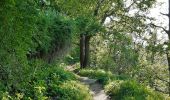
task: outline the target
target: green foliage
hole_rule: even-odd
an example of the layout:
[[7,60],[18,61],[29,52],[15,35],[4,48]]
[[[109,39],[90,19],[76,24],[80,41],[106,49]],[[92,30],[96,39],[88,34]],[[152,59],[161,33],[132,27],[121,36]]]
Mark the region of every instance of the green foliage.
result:
[[76,81],[68,81],[61,84],[62,85],[57,85],[53,84],[52,83],[51,88],[53,88],[53,89],[50,94],[51,95],[55,96],[57,95],[59,99],[60,100],[92,100],[92,98],[88,88]]
[[[18,89],[24,84],[31,79],[32,73],[33,75],[32,70],[34,66],[29,66],[29,61],[30,59],[40,57],[38,58],[43,58],[45,55],[47,60],[52,59],[54,58],[51,56],[53,52],[57,52],[60,50],[62,50],[65,45],[71,43],[73,26],[74,26],[72,23],[73,21],[66,17],[58,13],[54,10],[46,9],[48,10],[43,10],[39,8],[37,2],[34,2],[34,0],[24,0],[26,1],[18,0],[9,0],[12,2],[6,1],[1,1],[1,5],[2,3],[4,5],[0,7],[1,12],[2,10],[2,15],[0,15],[0,53],[0,80],[1,78],[3,84],[5,84],[7,88],[15,87],[14,88],[13,92],[16,88]],[[47,55],[51,57],[48,58]]]
[[92,42],[91,47],[93,51],[92,51],[91,55],[92,55],[91,59],[92,67],[94,66],[93,64],[94,62],[95,66],[100,68],[106,70],[113,72],[116,74],[126,74],[128,75],[130,71],[132,71],[138,63],[138,53],[133,49],[132,42],[132,38],[128,35],[127,34],[115,31],[109,31],[108,34],[103,34],[103,37],[99,35],[96,36],[92,38]]
[[[96,65],[108,71],[109,70],[116,72],[119,74],[131,74],[134,66],[136,66],[138,62],[138,55],[132,47],[132,39],[124,33],[130,33],[135,32],[140,33],[144,33],[144,23],[145,19],[141,17],[137,18],[138,14],[132,17],[128,16],[124,7],[124,0],[93,0],[89,1],[85,0],[41,0],[41,2],[37,0],[0,0],[0,13],[1,11],[0,20],[0,99],[5,100],[21,100],[19,99],[28,100],[46,100],[50,99],[69,100],[92,100],[88,88],[78,82],[77,81],[77,77],[72,73],[67,71],[55,64],[48,64],[43,60],[50,62],[57,54],[62,55],[61,51],[66,51],[70,47],[73,37],[77,39],[79,34],[83,34],[87,36],[96,36],[96,33],[100,33],[106,31],[103,24],[106,18],[112,15],[119,21],[113,21],[109,26],[105,35],[104,33],[104,40],[106,40],[105,46],[101,45],[94,49],[97,56],[98,61]],[[133,81],[127,81],[123,82],[121,80],[118,84],[115,82],[107,87],[113,86],[115,87],[109,89],[111,95],[113,94],[115,98],[128,99],[151,99],[156,99],[161,98],[157,94],[149,90]],[[127,79],[126,76],[118,75],[114,75],[110,72],[106,72],[102,70],[80,70],[80,75],[98,79],[102,84],[106,84],[115,79]],[[138,8],[143,11],[151,7],[155,0],[140,0],[133,3]],[[73,64],[79,61],[79,49],[75,47],[75,52],[71,53],[66,62]],[[151,46],[147,48],[157,52],[154,49],[161,48],[163,46],[157,46],[157,48]],[[100,42],[92,45],[100,44],[102,40],[97,37]],[[147,74],[148,77],[153,76]],[[77,32],[77,35],[73,34]],[[38,58],[42,60],[37,60]]]
[[112,96],[116,96],[114,95],[117,94],[120,88],[120,84],[124,81],[121,80],[115,80],[108,83],[108,84],[104,86],[105,91],[108,95]]
[[37,6],[34,0],[12,0],[6,1],[2,0],[4,1],[0,1],[1,7],[0,5],[0,10],[2,13],[0,16],[0,53],[0,79],[4,85],[8,88],[10,88],[10,86],[15,85],[14,87],[19,87],[19,85],[23,83],[28,80],[29,80],[30,76],[29,69],[30,71],[30,66],[28,66],[28,62],[27,57],[26,55],[30,47],[30,43],[32,40],[33,33],[36,29],[37,13],[36,6]]
[[100,24],[95,18],[91,17],[85,17],[81,16],[76,19],[77,25],[78,28],[80,32],[84,32],[80,34],[91,35],[92,35],[98,32],[102,29],[102,26]]
[[33,45],[37,46],[36,47],[31,49],[36,49],[35,51],[33,50],[30,51],[30,53],[38,53],[40,52],[44,54],[48,54],[52,52],[56,52],[60,50],[65,47],[65,46],[70,44],[72,39],[73,34],[72,34],[74,30],[73,20],[71,20],[68,18],[64,16],[59,13],[58,13],[54,10],[50,10],[50,9],[43,12],[39,12],[39,20],[37,22],[37,29],[38,27],[36,34],[34,34],[33,38],[32,36],[33,40]]
[[87,0],[73,0],[69,1],[57,0],[58,1],[54,1],[54,3],[53,3],[58,10],[63,13],[67,14],[69,16],[74,17],[81,16],[88,17],[93,15],[93,12],[95,8],[97,1],[98,0],[85,1]]
[[116,100],[114,99],[119,100],[162,100],[164,99],[162,95],[156,92],[154,92],[154,91],[143,86],[132,80],[129,80],[125,81],[114,81],[106,86],[105,87],[106,92],[111,96],[113,100]]
[[[12,0],[6,1],[2,0],[4,1],[0,1],[0,10],[2,13],[0,16],[0,61],[0,99],[24,99],[29,100],[27,99],[46,100],[52,98],[59,97],[58,99],[74,99],[80,100],[84,99],[87,100],[91,98],[87,90],[87,88],[82,85],[76,83],[76,77],[73,73],[65,71],[65,70],[57,65],[52,64],[48,64],[42,60],[37,60],[36,58],[45,59],[43,60],[49,59],[48,60],[53,58],[54,52],[58,52],[62,50],[67,46],[71,44],[71,42],[76,25],[74,25],[74,20],[73,20],[51,8],[45,7],[47,8],[41,7],[43,6],[38,4],[40,3],[33,0]],[[56,89],[60,90],[54,95],[52,91],[58,90]],[[74,96],[73,93],[78,93],[76,92],[80,93]],[[55,88],[52,86],[58,86]]]
[[79,62],[80,61],[79,57],[80,53],[80,49],[77,45],[76,47],[72,48],[71,52],[66,56],[64,60],[66,64],[70,65],[71,63],[71,65]]
[[11,93],[5,91],[10,91],[3,88],[3,84],[0,90],[1,92],[0,97],[3,98],[14,99],[19,97],[17,96],[22,96],[19,98],[26,99],[47,100],[51,98],[55,99],[64,100],[74,100],[72,99],[81,100],[91,100],[91,96],[87,87],[81,84],[77,81],[76,82],[77,77],[71,72],[69,72],[65,70],[57,65],[52,65],[46,64],[40,60],[36,60],[31,63],[31,65],[35,67],[33,70],[34,73],[30,81],[29,79],[27,83],[26,81],[25,84],[18,88],[16,89],[21,89],[17,92],[13,91],[11,91]]

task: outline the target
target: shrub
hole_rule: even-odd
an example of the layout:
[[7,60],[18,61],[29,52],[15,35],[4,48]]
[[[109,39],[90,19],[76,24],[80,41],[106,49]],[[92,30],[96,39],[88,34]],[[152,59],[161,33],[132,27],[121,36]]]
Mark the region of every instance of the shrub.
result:
[[111,83],[106,86],[105,87],[105,91],[111,96],[113,100],[162,100],[164,99],[162,95],[157,93],[158,92],[155,92],[143,86],[132,80],[131,81],[127,80],[128,81],[115,81]]
[[117,93],[118,93],[118,92],[120,89],[120,84],[124,81],[116,80],[114,81],[108,83],[110,84],[105,85],[104,90],[105,88],[105,91],[108,95],[113,96]]
[[[0,22],[0,41],[1,39],[0,46],[0,79],[2,83],[3,83],[10,93],[11,95],[11,92],[23,91],[23,88],[28,85],[28,82],[33,80],[32,75],[34,78],[41,77],[38,75],[34,75],[36,74],[41,74],[39,73],[33,73],[37,71],[37,67],[29,65],[30,60],[32,60],[35,58],[42,58],[47,61],[52,61],[54,57],[59,50],[64,52],[64,48],[66,45],[70,45],[73,33],[73,26],[75,26],[71,23],[75,22],[69,18],[68,18],[60,13],[57,13],[57,11],[48,9],[41,11],[43,10],[37,10],[39,9],[38,4],[39,3],[34,1],[36,0],[12,0],[12,2],[10,1],[4,1],[0,2],[5,6],[0,7],[1,11],[2,9],[3,14],[0,15],[0,20],[5,20]],[[48,74],[46,70],[41,73],[44,74]],[[7,12],[9,13],[4,13]],[[59,53],[62,54],[64,53]],[[63,74],[62,77],[64,76]]]
[[37,60],[30,63],[31,66],[34,66],[32,70],[32,77],[29,81],[22,84],[20,86],[17,90],[13,91],[11,91],[12,86],[8,89],[7,90],[3,83],[2,85],[0,82],[0,99],[7,100],[15,100],[17,99],[18,100],[18,98],[26,100],[47,100],[53,98],[51,99],[68,100],[91,100],[91,95],[90,97],[89,91],[87,87],[77,82],[77,76],[71,72],[64,70],[64,68],[63,67],[59,67],[58,64],[47,64],[41,61],[42,60]]
[[64,83],[59,85],[53,84],[51,84],[51,88],[53,89],[50,94],[51,97],[56,98],[60,100],[92,100],[92,99],[89,89],[85,86],[76,81],[66,81],[68,82],[64,82]]

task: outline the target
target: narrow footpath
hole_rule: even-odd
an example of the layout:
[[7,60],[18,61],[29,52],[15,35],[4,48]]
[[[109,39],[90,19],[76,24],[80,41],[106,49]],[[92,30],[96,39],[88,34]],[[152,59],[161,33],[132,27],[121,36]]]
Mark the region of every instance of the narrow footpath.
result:
[[98,81],[94,79],[90,79],[87,77],[80,77],[80,82],[84,83],[85,85],[89,85],[90,90],[93,97],[93,100],[109,100],[108,96],[106,95],[102,86],[102,85],[97,82]]
[[[98,83],[96,79],[91,79],[87,77],[81,77],[81,75],[79,79],[81,83],[82,82],[84,84],[89,86],[90,92],[92,94],[93,98],[93,100],[111,100],[109,98],[104,91],[104,90],[101,84]],[[75,69],[73,66],[67,66],[66,69],[73,72]]]

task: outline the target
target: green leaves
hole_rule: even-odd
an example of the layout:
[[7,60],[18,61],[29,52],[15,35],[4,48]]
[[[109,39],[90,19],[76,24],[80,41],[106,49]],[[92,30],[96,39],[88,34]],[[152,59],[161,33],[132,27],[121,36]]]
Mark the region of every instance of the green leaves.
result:
[[[3,6],[0,6],[0,10],[2,13],[0,16],[0,52],[0,71],[2,71],[0,74],[0,80],[2,80],[6,85],[10,87],[13,86],[15,90],[16,89],[20,89],[21,87],[20,86],[26,83],[31,77],[33,73],[31,69],[35,66],[31,66],[27,63],[34,57],[37,58],[41,53],[41,57],[45,55],[50,53],[52,55],[53,52],[57,52],[57,50],[61,50],[66,44],[69,44],[72,38],[73,28],[73,21],[63,15],[58,13],[54,10],[48,9],[50,8],[43,10],[39,10],[39,8],[37,4],[34,0],[10,0],[8,1],[0,1],[0,4],[3,4]],[[52,57],[49,58],[52,59]]]
[[[0,60],[1,58],[0,65],[0,70],[4,70],[1,74],[4,82],[5,82],[7,86],[14,85],[14,87],[18,87],[19,85],[19,83],[21,83],[25,81],[30,78],[29,75],[31,73],[28,73],[29,66],[27,65],[28,63],[26,55],[28,49],[30,45],[29,41],[32,41],[31,36],[32,38],[32,34],[35,29],[36,15],[37,13],[30,11],[36,10],[33,2],[28,5],[28,1],[16,0],[11,0],[7,1],[2,1],[0,2],[4,5],[0,7],[0,9],[2,13],[0,16],[0,38],[1,36],[0,43],[0,51],[2,51],[1,53]],[[22,76],[23,75],[22,79],[20,76]],[[6,76],[6,77],[4,76],[5,74]]]
[[84,34],[92,36],[96,34],[98,32],[102,30],[102,25],[94,18],[89,17],[85,17],[81,16],[82,17],[78,17],[76,20],[76,23],[78,30],[80,33],[80,34]]
[[128,80],[126,81],[113,81],[113,83],[108,85],[106,88],[107,93],[111,95],[113,99],[128,100],[156,100],[154,99],[160,100],[164,99],[164,97],[156,92],[154,92],[154,91],[147,88],[133,80]]

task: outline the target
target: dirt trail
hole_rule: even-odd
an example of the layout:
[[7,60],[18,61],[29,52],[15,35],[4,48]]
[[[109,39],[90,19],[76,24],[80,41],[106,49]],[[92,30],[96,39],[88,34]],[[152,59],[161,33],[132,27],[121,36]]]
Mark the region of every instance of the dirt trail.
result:
[[[81,82],[85,84],[85,85],[89,85],[90,91],[93,96],[93,100],[110,100],[104,91],[104,90],[101,84],[98,83],[96,79],[91,79],[87,77],[80,77],[79,81],[80,79],[80,83]],[[66,70],[72,71],[72,73],[75,69],[74,66],[68,66],[67,65]]]
[[90,79],[87,77],[80,77],[80,81],[85,84],[88,85],[89,85],[90,91],[91,89],[91,93],[93,96],[93,100],[109,100],[107,95],[105,93],[103,88],[101,84],[100,84],[94,79]]

